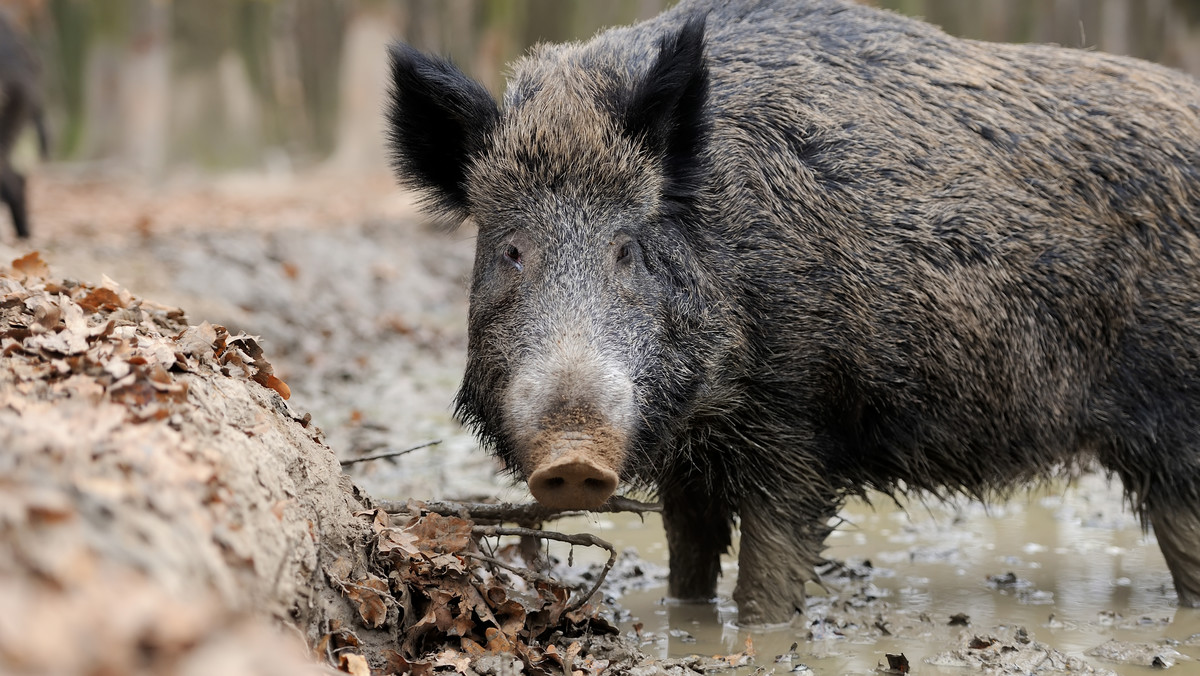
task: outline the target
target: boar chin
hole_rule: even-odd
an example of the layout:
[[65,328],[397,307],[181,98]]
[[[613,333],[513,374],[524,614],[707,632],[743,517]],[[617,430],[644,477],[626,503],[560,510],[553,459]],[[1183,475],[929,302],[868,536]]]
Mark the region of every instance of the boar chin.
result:
[[547,429],[537,434],[530,441],[528,484],[531,492],[538,502],[551,509],[591,509],[601,506],[614,492],[619,482],[619,471],[625,456],[623,437],[609,426],[580,430]]

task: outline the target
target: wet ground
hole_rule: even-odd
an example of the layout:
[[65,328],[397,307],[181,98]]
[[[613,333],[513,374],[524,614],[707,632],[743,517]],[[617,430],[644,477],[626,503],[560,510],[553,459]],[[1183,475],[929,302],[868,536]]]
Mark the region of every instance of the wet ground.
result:
[[[178,178],[153,184],[62,168],[34,177],[32,193],[35,240],[16,246],[8,230],[0,238],[0,256],[10,259],[35,247],[58,273],[95,282],[106,274],[141,296],[186,308],[192,323],[207,320],[259,335],[278,373],[292,387],[294,407],[310,412],[343,458],[441,440],[396,461],[357,465],[351,473],[366,490],[379,498],[493,496],[508,501],[524,501],[528,493],[495,477],[495,465],[450,418],[450,402],[464,362],[467,278],[474,244],[469,227],[450,234],[425,225],[387,176]],[[826,570],[824,590],[814,587],[808,614],[788,627],[750,633],[737,630],[730,595],[737,571],[732,556],[727,562],[718,605],[664,605],[661,579],[621,597],[622,626],[649,653],[664,657],[739,653],[749,635],[758,656],[746,672],[873,673],[889,654],[905,654],[913,673],[970,673],[992,663],[995,673],[1149,673],[1156,658],[1173,673],[1200,675],[1200,611],[1176,610],[1168,572],[1152,536],[1145,536],[1104,478],[1089,476],[1074,487],[1048,486],[986,510],[973,502],[916,504],[901,512],[886,498],[847,507],[845,525],[831,537],[828,555],[848,565]],[[622,546],[637,548],[650,573],[667,562],[658,519],[620,515],[558,524],[556,528],[594,531]],[[1085,654],[1100,647],[1123,661]],[[576,564],[587,564],[589,553],[576,551]]]
[[[805,666],[819,674],[867,674],[888,663],[885,655],[904,653],[915,673],[955,674],[970,664],[972,638],[995,638],[1013,645],[1018,632],[1080,661],[1074,668],[1036,670],[996,671],[1000,673],[1089,673],[1087,667],[1130,675],[1162,670],[1136,662],[1174,662],[1171,673],[1200,674],[1200,610],[1176,610],[1170,578],[1153,537],[1143,535],[1135,519],[1122,509],[1120,493],[1099,476],[1087,476],[1074,487],[1051,486],[988,509],[977,503],[914,505],[904,512],[882,495],[873,507],[857,501],[841,514],[851,523],[834,532],[827,555],[847,565],[827,571],[827,590],[813,587],[807,616],[786,627],[748,632],[737,629],[735,608],[729,598],[737,575],[732,558],[726,563],[717,606],[664,605],[662,584],[625,594],[620,603],[629,614],[626,628],[640,621],[643,650],[665,657],[738,652],[750,636],[757,652],[756,665],[784,673]],[[660,521],[623,517],[571,524],[635,548],[650,563],[667,564]],[[1128,644],[1114,661],[1085,654],[1114,640]],[[788,654],[797,642],[792,660],[777,663],[777,656]]]

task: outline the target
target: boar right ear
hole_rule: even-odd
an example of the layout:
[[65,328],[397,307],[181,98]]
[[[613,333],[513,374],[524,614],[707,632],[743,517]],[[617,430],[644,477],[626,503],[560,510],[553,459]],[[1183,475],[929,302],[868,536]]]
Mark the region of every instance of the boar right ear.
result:
[[626,132],[646,144],[649,150],[662,158],[666,181],[664,198],[682,207],[691,201],[702,183],[704,172],[703,150],[708,138],[709,123],[706,114],[709,76],[704,54],[706,14],[689,19],[678,31],[663,36],[656,61],[629,94],[626,104],[624,120]]
[[500,115],[496,102],[482,85],[464,74],[447,60],[425,54],[407,44],[395,43],[390,46],[391,84],[386,112],[387,134],[393,167],[401,183],[422,193],[427,206],[458,223],[470,213],[466,189],[466,175],[472,159],[485,150]]

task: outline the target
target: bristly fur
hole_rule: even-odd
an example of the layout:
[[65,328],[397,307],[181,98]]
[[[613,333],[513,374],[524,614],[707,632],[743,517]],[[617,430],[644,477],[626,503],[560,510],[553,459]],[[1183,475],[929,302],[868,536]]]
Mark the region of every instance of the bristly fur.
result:
[[467,217],[470,212],[465,181],[471,161],[486,149],[491,133],[499,118],[499,110],[494,99],[481,84],[468,77],[447,60],[427,55],[406,44],[396,43],[390,47],[391,85],[386,112],[387,132],[393,167],[403,183],[423,196],[425,208],[446,218],[453,226]]
[[710,125],[705,106],[708,94],[708,70],[704,60],[705,15],[690,18],[679,31],[663,36],[658,56],[647,73],[628,93],[628,100],[624,107],[624,126],[627,133],[645,145],[650,153],[662,158],[665,183],[662,191],[667,207],[677,211],[687,211],[703,186],[706,175],[703,150],[707,142]]
[[674,597],[711,598],[736,516],[742,531],[736,601],[743,622],[780,622],[800,608],[831,524],[845,497],[867,491],[988,497],[1093,462],[1121,479],[1132,506],[1155,530],[1183,605],[1200,605],[1200,218],[1200,83],[1186,75],[1135,59],[1046,46],[989,44],[952,38],[930,25],[844,0],[684,0],[654,20],[603,32],[587,42],[539,46],[515,64],[502,108],[447,63],[397,48],[391,136],[401,177],[440,211],[471,215],[479,226],[469,322],[468,364],[455,410],[513,468],[525,452],[511,428],[513,381],[524,380],[522,410],[593,403],[572,399],[585,390],[616,401],[599,376],[571,384],[569,359],[548,367],[549,354],[592,355],[613,382],[632,383],[635,414],[621,480],[656,485],[664,507]]

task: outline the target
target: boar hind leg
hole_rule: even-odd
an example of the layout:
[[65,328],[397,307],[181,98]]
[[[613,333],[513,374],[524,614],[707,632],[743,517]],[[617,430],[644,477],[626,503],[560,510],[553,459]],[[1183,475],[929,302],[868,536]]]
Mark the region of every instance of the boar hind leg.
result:
[[1159,545],[1173,578],[1181,607],[1200,607],[1200,505],[1181,505],[1173,507],[1152,506],[1147,509],[1147,516],[1157,538]]
[[670,566],[668,596],[679,600],[708,601],[715,598],[717,581],[720,571],[720,557],[731,545],[732,511],[723,501],[713,498],[702,491],[673,488],[662,490],[663,518],[669,548]]
[[824,540],[831,530],[826,524],[836,511],[834,504],[814,510],[797,509],[797,505],[764,499],[750,501],[740,506],[739,513],[741,524],[738,579],[734,595],[741,625],[781,624],[791,621],[805,606],[805,583],[818,580],[814,569],[821,560]]

